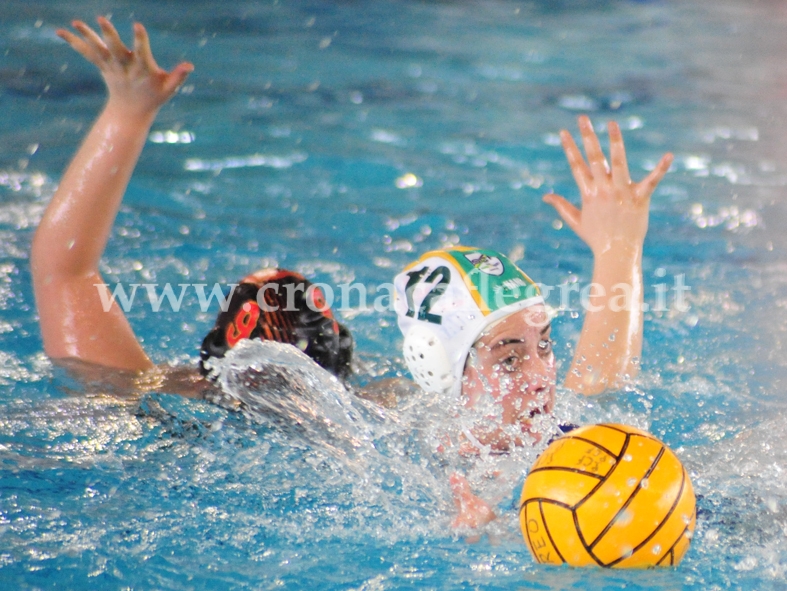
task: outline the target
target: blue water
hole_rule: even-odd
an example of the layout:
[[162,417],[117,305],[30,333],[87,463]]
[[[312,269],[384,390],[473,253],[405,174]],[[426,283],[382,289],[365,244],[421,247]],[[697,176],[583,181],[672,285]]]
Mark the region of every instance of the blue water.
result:
[[[786,10],[777,2],[409,2],[26,2],[5,0],[0,20],[0,505],[0,587],[11,589],[521,588],[526,589],[783,589],[787,564],[787,445],[785,379],[787,220],[787,121]],[[103,102],[103,86],[93,69],[54,36],[54,28],[109,11],[127,40],[132,18],[148,25],[156,58],[165,68],[188,58],[197,68],[179,95],[158,116],[116,224],[101,270],[109,283],[229,283],[263,264],[280,264],[332,285],[356,281],[375,287],[425,250],[456,243],[493,247],[514,256],[533,278],[554,286],[590,279],[591,254],[539,199],[548,190],[578,196],[555,135],[586,111],[599,129],[610,117],[622,122],[633,177],[643,176],[663,151],[674,151],[676,162],[654,196],[644,264],[649,303],[656,303],[656,287],[684,274],[690,309],[649,313],[642,375],[634,388],[585,402],[562,392],[561,414],[581,422],[614,420],[648,428],[673,447],[691,472],[700,507],[695,538],[680,568],[655,571],[612,572],[536,566],[522,543],[510,501],[533,453],[526,450],[502,463],[508,484],[488,484],[502,517],[474,544],[452,532],[450,490],[429,452],[441,417],[427,405],[382,415],[360,405],[342,433],[304,432],[160,392],[136,399],[108,394],[106,386],[74,383],[43,356],[27,263],[31,235],[68,159]],[[192,291],[178,312],[139,300],[128,314],[148,353],[159,363],[192,364],[216,311],[203,312]],[[363,377],[403,375],[394,315],[356,308],[342,315],[356,337]],[[555,319],[556,352],[565,372],[582,319],[568,308]],[[400,189],[396,181],[410,172],[422,186]],[[489,481],[477,469],[474,483]]]

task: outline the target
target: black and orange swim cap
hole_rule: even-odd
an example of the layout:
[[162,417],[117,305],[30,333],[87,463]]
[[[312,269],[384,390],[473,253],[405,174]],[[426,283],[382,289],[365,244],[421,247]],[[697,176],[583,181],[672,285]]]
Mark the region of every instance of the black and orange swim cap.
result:
[[349,376],[353,344],[353,339],[348,329],[337,322],[331,310],[326,304],[322,290],[298,273],[275,268],[261,270],[244,278],[232,294],[226,310],[219,313],[214,327],[203,341],[200,352],[200,370],[205,376],[209,373],[203,363],[212,357],[221,358],[241,340],[257,338],[292,344],[301,350],[323,367],[341,378]]

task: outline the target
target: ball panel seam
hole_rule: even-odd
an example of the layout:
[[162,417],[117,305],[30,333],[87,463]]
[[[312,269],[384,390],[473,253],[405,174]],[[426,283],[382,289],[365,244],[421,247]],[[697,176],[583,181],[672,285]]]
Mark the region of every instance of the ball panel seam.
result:
[[575,528],[580,542],[588,554],[598,565],[602,567],[606,567],[606,565],[599,559],[588,545],[585,539],[581,529],[576,511],[572,510],[572,514]]
[[[610,529],[618,518],[628,507],[642,488],[638,484],[634,490],[601,532],[590,545],[591,549],[596,546],[603,537]],[[662,446],[657,456],[649,468],[640,481],[649,477],[654,470],[661,459],[664,453],[665,448]]]
[[564,564],[566,562],[559,550],[557,545],[554,540],[552,536],[547,522],[543,510],[542,503],[543,502],[539,501],[538,505],[544,527],[548,537],[557,555]]
[[542,502],[548,503],[571,511],[572,509],[571,505],[565,503],[557,500],[546,497],[532,497],[525,500],[522,504],[520,510],[521,511],[527,504],[535,502],[541,503]]
[[618,467],[620,458],[622,458],[628,447],[630,440],[630,436],[627,434],[619,456],[617,457],[617,461],[615,465],[599,482],[589,493],[574,505],[573,510],[575,511],[580,508],[583,504],[595,494],[599,488],[604,485],[609,478],[616,472],[616,468]]
[[[692,527],[695,521],[696,517],[696,508],[688,525],[686,525],[682,533],[668,551],[671,556],[670,564],[673,565],[675,560],[675,549],[684,539],[687,533]],[[661,564],[660,560],[657,564]]]
[[577,468],[566,467],[560,466],[545,466],[543,467],[535,468],[530,471],[530,475],[537,472],[554,471],[558,471],[569,472],[591,477],[601,480],[603,477],[602,475],[592,472],[585,471]]
[[[682,471],[680,488],[671,507],[665,517],[660,522],[647,538],[634,548],[631,553],[632,556],[638,552],[643,547],[657,534],[668,521],[679,504],[684,491],[686,479],[685,471]],[[612,567],[627,558],[624,556],[610,563],[609,566]],[[684,532],[679,535],[675,543],[670,547],[670,551],[685,533],[685,528]]]
[[587,443],[596,447],[617,461],[622,457],[622,451],[621,454],[616,454],[599,443],[589,439],[579,436],[575,436],[569,435],[566,439],[572,439],[582,441]]

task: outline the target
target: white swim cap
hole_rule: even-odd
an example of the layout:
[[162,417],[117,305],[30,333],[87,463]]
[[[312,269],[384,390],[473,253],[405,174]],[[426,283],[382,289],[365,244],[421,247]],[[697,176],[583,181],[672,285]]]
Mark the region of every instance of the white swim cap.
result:
[[466,247],[455,247],[450,249],[428,252],[394,278],[395,308],[398,318],[398,325],[404,336],[403,352],[406,363],[415,381],[425,390],[432,393],[447,392],[460,393],[465,363],[471,347],[489,326],[515,312],[544,302],[538,287],[528,276],[502,254],[492,250]]

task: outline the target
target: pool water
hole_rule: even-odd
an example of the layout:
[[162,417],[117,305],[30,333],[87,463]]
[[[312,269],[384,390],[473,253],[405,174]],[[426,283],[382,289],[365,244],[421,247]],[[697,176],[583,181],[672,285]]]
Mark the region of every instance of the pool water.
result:
[[[786,11],[781,3],[729,0],[686,3],[664,1],[484,2],[146,1],[34,3],[6,0],[0,22],[0,403],[0,588],[17,589],[519,588],[524,589],[783,589],[787,567],[787,430],[780,415],[786,412],[787,244],[787,118]],[[421,253],[450,243],[491,247],[511,255],[536,280],[559,287],[590,280],[591,253],[539,198],[550,190],[575,200],[578,195],[555,134],[588,112],[599,130],[613,117],[623,126],[633,177],[643,177],[665,150],[675,152],[675,164],[654,195],[644,263],[648,302],[657,309],[659,285],[669,287],[667,309],[648,312],[642,374],[633,388],[587,401],[562,392],[556,421],[617,421],[649,429],[671,446],[689,469],[699,498],[697,532],[679,568],[624,572],[535,566],[521,538],[512,501],[536,450],[525,449],[467,467],[472,483],[495,503],[500,518],[474,543],[450,529],[453,508],[446,472],[462,460],[434,454],[440,433],[452,427],[437,401],[419,401],[395,411],[380,411],[292,359],[282,361],[315,393],[311,406],[285,405],[266,413],[238,413],[160,392],[137,399],[98,384],[78,384],[43,356],[28,267],[31,236],[67,162],[105,98],[98,74],[54,35],[56,27],[109,12],[126,40],[132,19],[147,24],[157,60],[167,68],[186,58],[197,67],[179,94],[160,112],[118,218],[101,272],[110,284],[226,284],[267,263],[287,266],[328,285],[361,282],[372,290]],[[199,343],[216,316],[190,291],[179,311],[138,298],[127,315],[156,363],[196,364]],[[359,382],[405,374],[393,312],[364,309],[358,301],[340,314],[357,339]],[[573,300],[554,319],[556,353],[565,373],[582,321]],[[276,352],[243,350],[226,363],[242,396],[243,364]],[[680,275],[686,283],[688,309],[677,309],[671,289]]]

